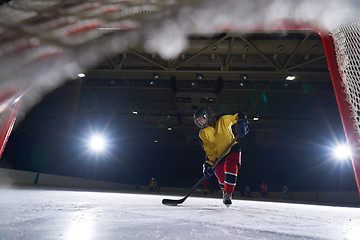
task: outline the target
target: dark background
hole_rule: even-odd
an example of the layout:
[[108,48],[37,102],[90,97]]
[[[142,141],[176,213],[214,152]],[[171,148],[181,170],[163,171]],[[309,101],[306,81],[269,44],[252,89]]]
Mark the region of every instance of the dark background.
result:
[[[134,184],[147,184],[151,178],[155,177],[161,186],[192,187],[202,175],[202,165],[204,158],[200,143],[192,147],[169,146],[161,144],[161,137],[158,143],[152,142],[146,129],[136,127],[122,126],[120,122],[100,115],[91,117],[85,116],[80,112],[75,112],[66,121],[62,118],[41,117],[45,116],[56,116],[57,109],[45,108],[49,101],[54,101],[54,93],[50,94],[20,121],[16,125],[10,137],[1,160],[2,167],[45,173]],[[350,158],[342,162],[335,159],[331,151],[332,147],[336,141],[343,142],[345,138],[339,118],[330,120],[325,117],[322,124],[315,123],[305,128],[295,128],[292,132],[270,129],[263,131],[252,131],[240,141],[243,146],[242,159],[242,166],[239,172],[238,187],[248,185],[253,190],[259,190],[260,183],[264,180],[270,185],[270,191],[280,191],[283,185],[288,185],[291,190],[302,191],[341,190],[356,190],[355,181],[351,165]],[[93,154],[86,147],[87,134],[97,128],[107,132],[110,149],[106,154]],[[215,177],[210,183],[216,187]],[[198,130],[195,126],[192,131],[197,134]],[[159,127],[158,131],[167,131]],[[67,106],[72,109],[71,105]]]

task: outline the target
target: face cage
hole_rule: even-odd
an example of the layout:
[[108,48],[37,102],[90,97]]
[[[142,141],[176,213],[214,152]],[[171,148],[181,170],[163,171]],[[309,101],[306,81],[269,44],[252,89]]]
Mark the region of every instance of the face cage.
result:
[[[206,116],[206,115],[196,118],[194,118],[194,122],[198,128],[199,127],[201,129],[202,129],[208,126],[209,121],[207,117]],[[201,118],[201,117],[207,120],[206,123],[202,124],[199,122],[199,118]]]

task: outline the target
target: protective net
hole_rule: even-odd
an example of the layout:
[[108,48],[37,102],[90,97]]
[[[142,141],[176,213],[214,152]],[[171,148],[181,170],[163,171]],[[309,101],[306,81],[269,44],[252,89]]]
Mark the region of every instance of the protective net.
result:
[[336,49],[337,61],[342,80],[343,85],[347,98],[346,100],[349,102],[352,114],[354,125],[354,129],[357,133],[357,138],[360,143],[360,19],[348,19],[345,20],[335,28],[332,32]]
[[26,110],[40,100],[46,94],[60,85],[67,80],[76,78],[78,73],[84,71],[106,57],[115,54],[136,43],[141,35],[135,29],[144,22],[148,15],[159,11],[163,8],[171,6],[171,4],[161,4],[157,1],[151,1],[147,3],[140,1],[67,1],[50,0],[51,1],[11,1],[0,7],[0,82],[2,93],[18,91],[24,93],[22,108]]

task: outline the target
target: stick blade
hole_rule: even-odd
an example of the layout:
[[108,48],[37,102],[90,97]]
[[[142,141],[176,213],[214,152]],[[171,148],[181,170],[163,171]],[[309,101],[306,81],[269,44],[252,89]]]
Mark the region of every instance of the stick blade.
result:
[[170,206],[175,206],[179,204],[182,204],[183,203],[185,199],[174,200],[172,199],[163,199],[162,202],[162,204]]

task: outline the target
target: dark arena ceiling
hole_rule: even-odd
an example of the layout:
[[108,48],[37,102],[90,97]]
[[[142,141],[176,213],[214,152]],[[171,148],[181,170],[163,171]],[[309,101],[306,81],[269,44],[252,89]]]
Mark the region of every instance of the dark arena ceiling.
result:
[[[250,31],[246,32],[219,32],[208,37],[191,35],[188,47],[176,59],[164,60],[159,55],[146,52],[142,47],[127,48],[124,52],[107,58],[85,73],[85,77],[70,81],[50,94],[37,108],[45,110],[31,126],[23,126],[23,130],[30,127],[35,128],[51,123],[50,119],[56,122],[66,122],[66,119],[75,119],[79,121],[94,119],[131,129],[134,135],[142,136],[135,141],[161,146],[178,147],[199,147],[198,132],[192,117],[195,110],[201,106],[209,106],[218,112],[231,113],[242,111],[248,115],[252,135],[264,132],[292,132],[324,124],[324,119],[339,121],[333,88],[321,39],[317,33],[310,31]],[[294,76],[295,80],[285,80],[289,76]]]

